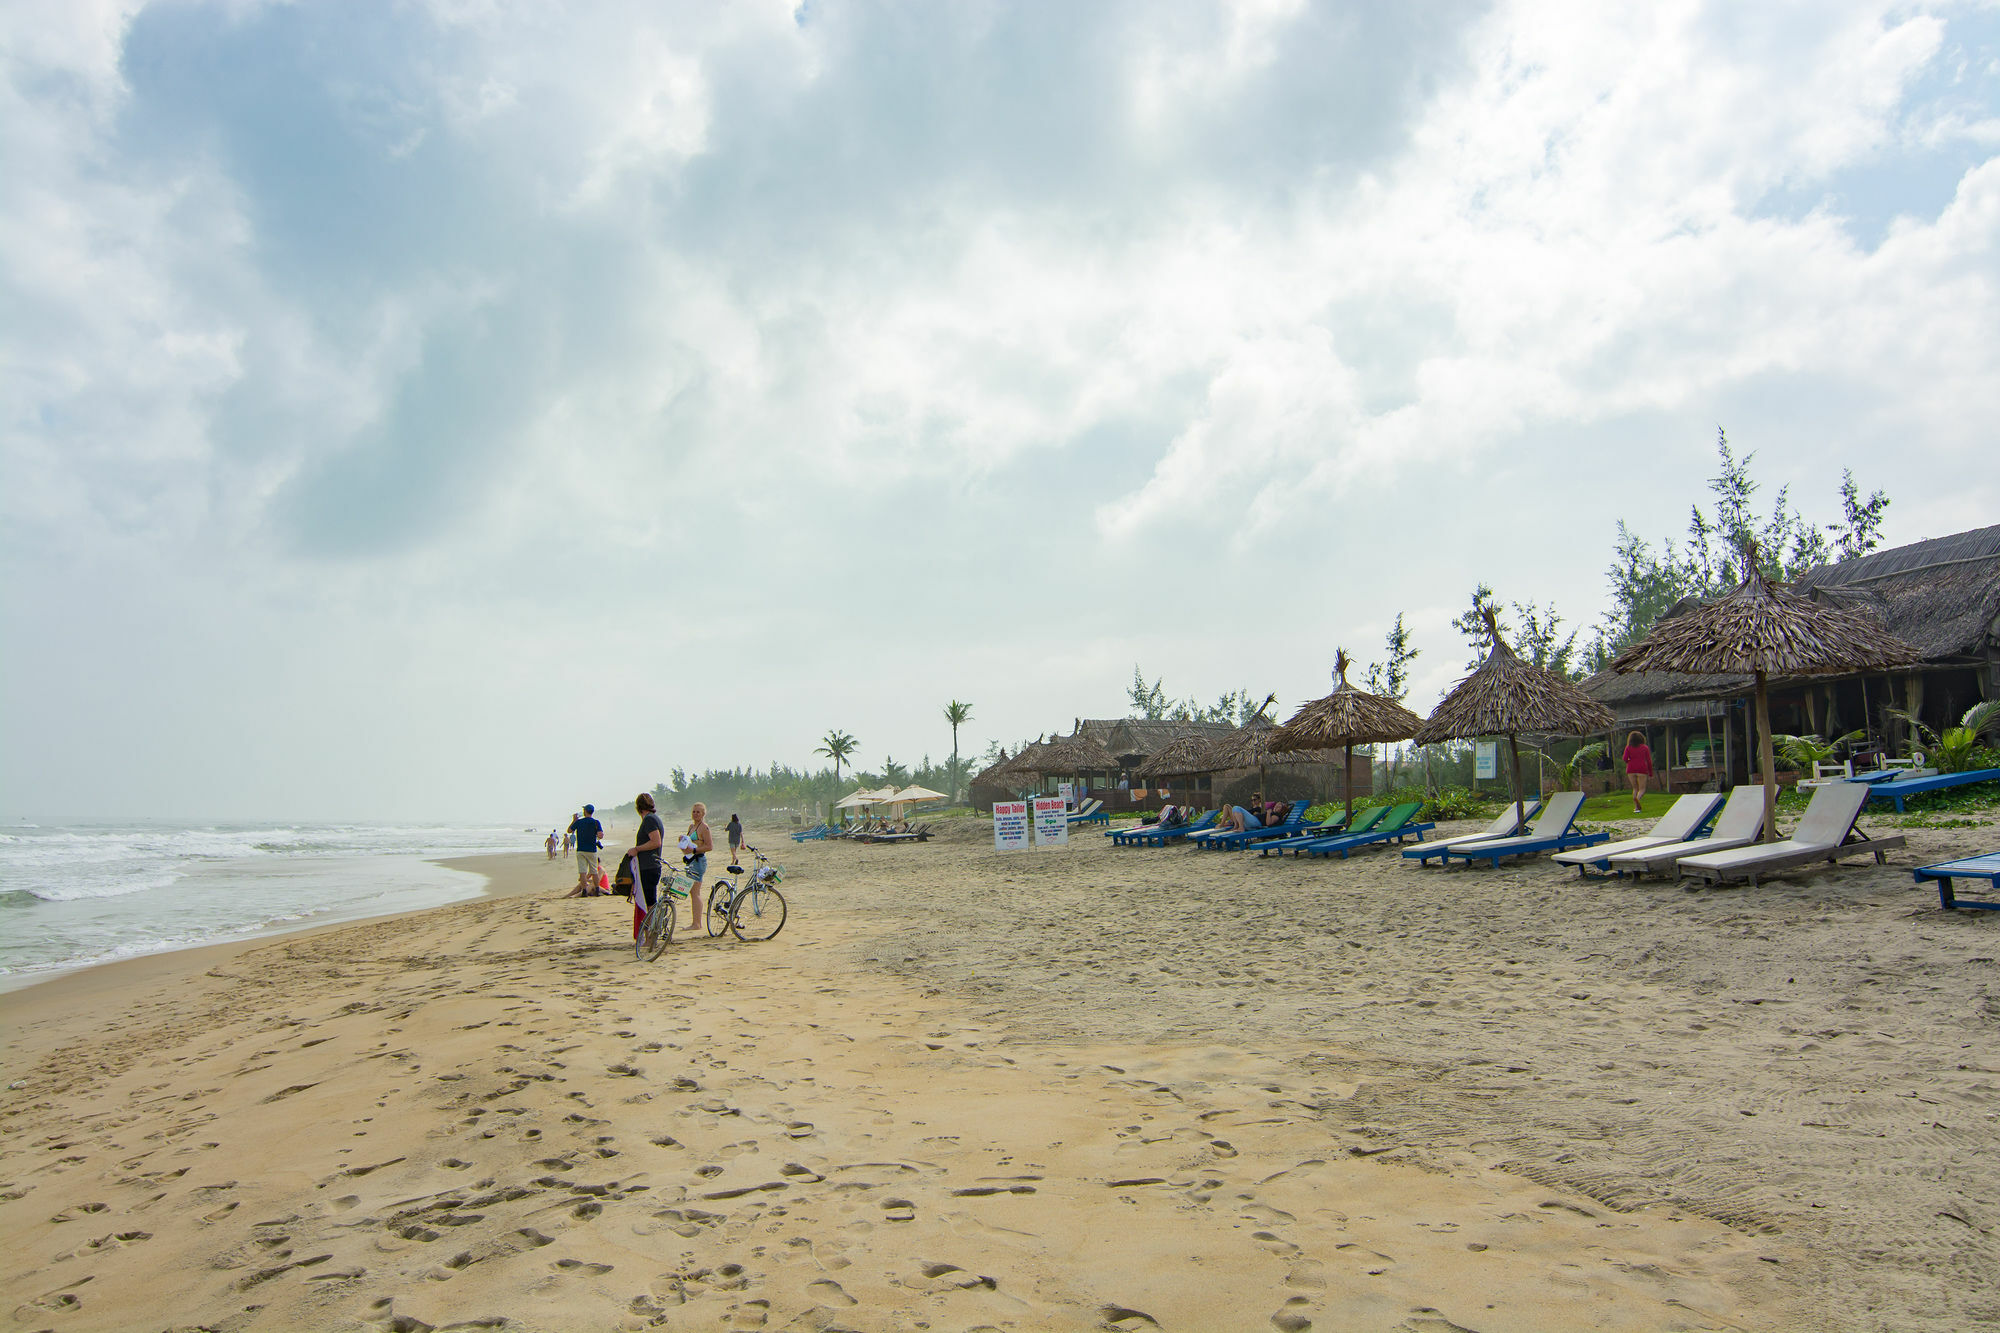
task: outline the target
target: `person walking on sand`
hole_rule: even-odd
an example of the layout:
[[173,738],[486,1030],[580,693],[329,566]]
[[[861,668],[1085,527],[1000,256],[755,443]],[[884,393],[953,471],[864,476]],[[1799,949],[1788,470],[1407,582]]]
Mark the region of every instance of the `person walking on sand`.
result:
[[568,831],[574,835],[578,870],[578,880],[575,890],[567,896],[578,897],[596,893],[600,869],[599,846],[604,827],[594,816],[594,805],[585,804],[581,815],[574,819]]
[[[646,909],[651,910],[657,899],[662,872],[662,851],[664,843],[664,824],[656,812],[655,801],[651,794],[642,791],[635,800],[635,808],[641,817],[634,845],[626,855],[634,862],[634,895],[642,895]],[[641,899],[635,896],[635,908]]]
[[558,854],[559,836],[553,828],[545,843],[548,860],[555,860]]
[[1642,813],[1642,800],[1646,790],[1648,780],[1653,773],[1653,755],[1641,732],[1634,729],[1628,736],[1628,742],[1623,753],[1623,760],[1627,781],[1633,795],[1635,813]]
[[739,852],[743,842],[743,827],[738,814],[732,812],[726,829],[730,855],[730,865],[739,865]]
[[704,919],[702,892],[707,866],[707,854],[713,850],[712,831],[707,823],[705,804],[697,802],[692,806],[690,827],[680,842],[686,872],[692,880],[689,894],[693,917],[692,929],[700,930]]

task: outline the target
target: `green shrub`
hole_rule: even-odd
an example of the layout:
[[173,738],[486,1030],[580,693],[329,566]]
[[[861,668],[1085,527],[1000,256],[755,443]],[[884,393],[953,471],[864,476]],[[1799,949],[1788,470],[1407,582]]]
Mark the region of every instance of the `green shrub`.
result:
[[[1364,796],[1356,795],[1355,811],[1418,801],[1423,805],[1416,818],[1422,821],[1436,822],[1474,818],[1490,818],[1498,809],[1497,803],[1463,787],[1443,787],[1431,798],[1421,786],[1414,785]],[[1345,802],[1335,801],[1312,806],[1307,813],[1308,822],[1323,823],[1345,808]]]

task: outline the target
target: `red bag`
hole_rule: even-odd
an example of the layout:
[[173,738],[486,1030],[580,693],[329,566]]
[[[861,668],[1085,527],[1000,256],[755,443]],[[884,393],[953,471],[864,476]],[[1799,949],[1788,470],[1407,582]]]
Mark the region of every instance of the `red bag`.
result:
[[608,873],[600,866],[598,877],[597,887],[600,892],[608,892],[610,885]]
[[640,936],[646,913],[642,898],[635,894],[633,900],[634,905],[633,924],[632,932],[634,940],[637,940]]

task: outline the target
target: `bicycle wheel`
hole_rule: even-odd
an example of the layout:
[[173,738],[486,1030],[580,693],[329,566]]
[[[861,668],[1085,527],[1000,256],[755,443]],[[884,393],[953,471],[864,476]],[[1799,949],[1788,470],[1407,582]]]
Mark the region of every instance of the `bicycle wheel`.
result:
[[648,944],[647,961],[656,960],[672,942],[677,910],[670,896],[663,887],[655,906],[648,914],[648,927],[646,933]]
[[722,886],[716,886],[709,894],[705,916],[705,926],[707,935],[712,938],[720,937],[729,926],[733,899],[731,892]]
[[784,896],[776,888],[752,885],[736,896],[729,920],[730,928],[737,938],[744,941],[764,941],[775,937],[785,925],[787,910]]

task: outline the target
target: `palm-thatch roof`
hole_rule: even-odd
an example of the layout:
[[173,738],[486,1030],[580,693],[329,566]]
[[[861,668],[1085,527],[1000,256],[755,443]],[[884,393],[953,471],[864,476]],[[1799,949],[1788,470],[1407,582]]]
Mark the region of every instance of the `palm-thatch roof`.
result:
[[1745,551],[1746,577],[1735,591],[1662,618],[1642,640],[1617,656],[1612,663],[1613,672],[1748,673],[1789,677],[1833,674],[1914,664],[1923,653],[1888,630],[1878,615],[1816,598],[1767,579],[1757,566],[1754,547]]
[[1110,771],[1119,768],[1118,760],[1101,744],[1087,737],[1058,737],[1027,747],[1005,769],[1010,774],[1046,776]]
[[1423,725],[1423,720],[1391,699],[1361,691],[1347,682],[1346,672],[1351,660],[1343,651],[1337,651],[1334,678],[1337,686],[1332,694],[1303,705],[1271,740],[1272,751],[1318,750],[1408,739]]
[[1008,772],[1009,767],[1013,761],[1002,749],[998,760],[973,776],[968,782],[968,788],[978,785],[1009,789],[1015,785]]
[[1492,647],[1487,658],[1443,700],[1413,737],[1418,744],[1431,744],[1457,738],[1525,733],[1578,735],[1605,729],[1615,721],[1612,713],[1567,678],[1519,659],[1502,639],[1492,612],[1485,614]]
[[1135,770],[1140,777],[1147,778],[1171,777],[1220,772],[1229,765],[1210,763],[1208,757],[1221,737],[1197,733],[1183,735],[1166,743]]
[[[1943,666],[1983,664],[1989,629],[2000,617],[2000,525],[1919,542],[1814,568],[1795,578],[1791,590],[1818,602],[1875,615],[1890,633],[1922,652],[1923,663]],[[1616,671],[1607,668],[1582,683],[1587,694],[1616,709],[1621,720],[1666,720],[1714,715],[1720,706],[1710,701],[1749,694],[1755,683],[1749,672]],[[1691,596],[1677,603],[1660,617],[1662,622],[1681,617],[1702,604]]]
[[1341,762],[1338,748],[1284,749],[1277,745],[1282,729],[1268,719],[1257,717],[1249,724],[1215,742],[1205,758],[1218,769]]
[[[1236,730],[1232,724],[1224,722],[1200,722],[1178,719],[1126,718],[1109,723],[1104,735],[1096,736],[1112,753],[1127,762],[1143,764],[1176,742],[1191,739],[1200,742],[1215,740]],[[1082,727],[1097,726],[1086,719]]]

